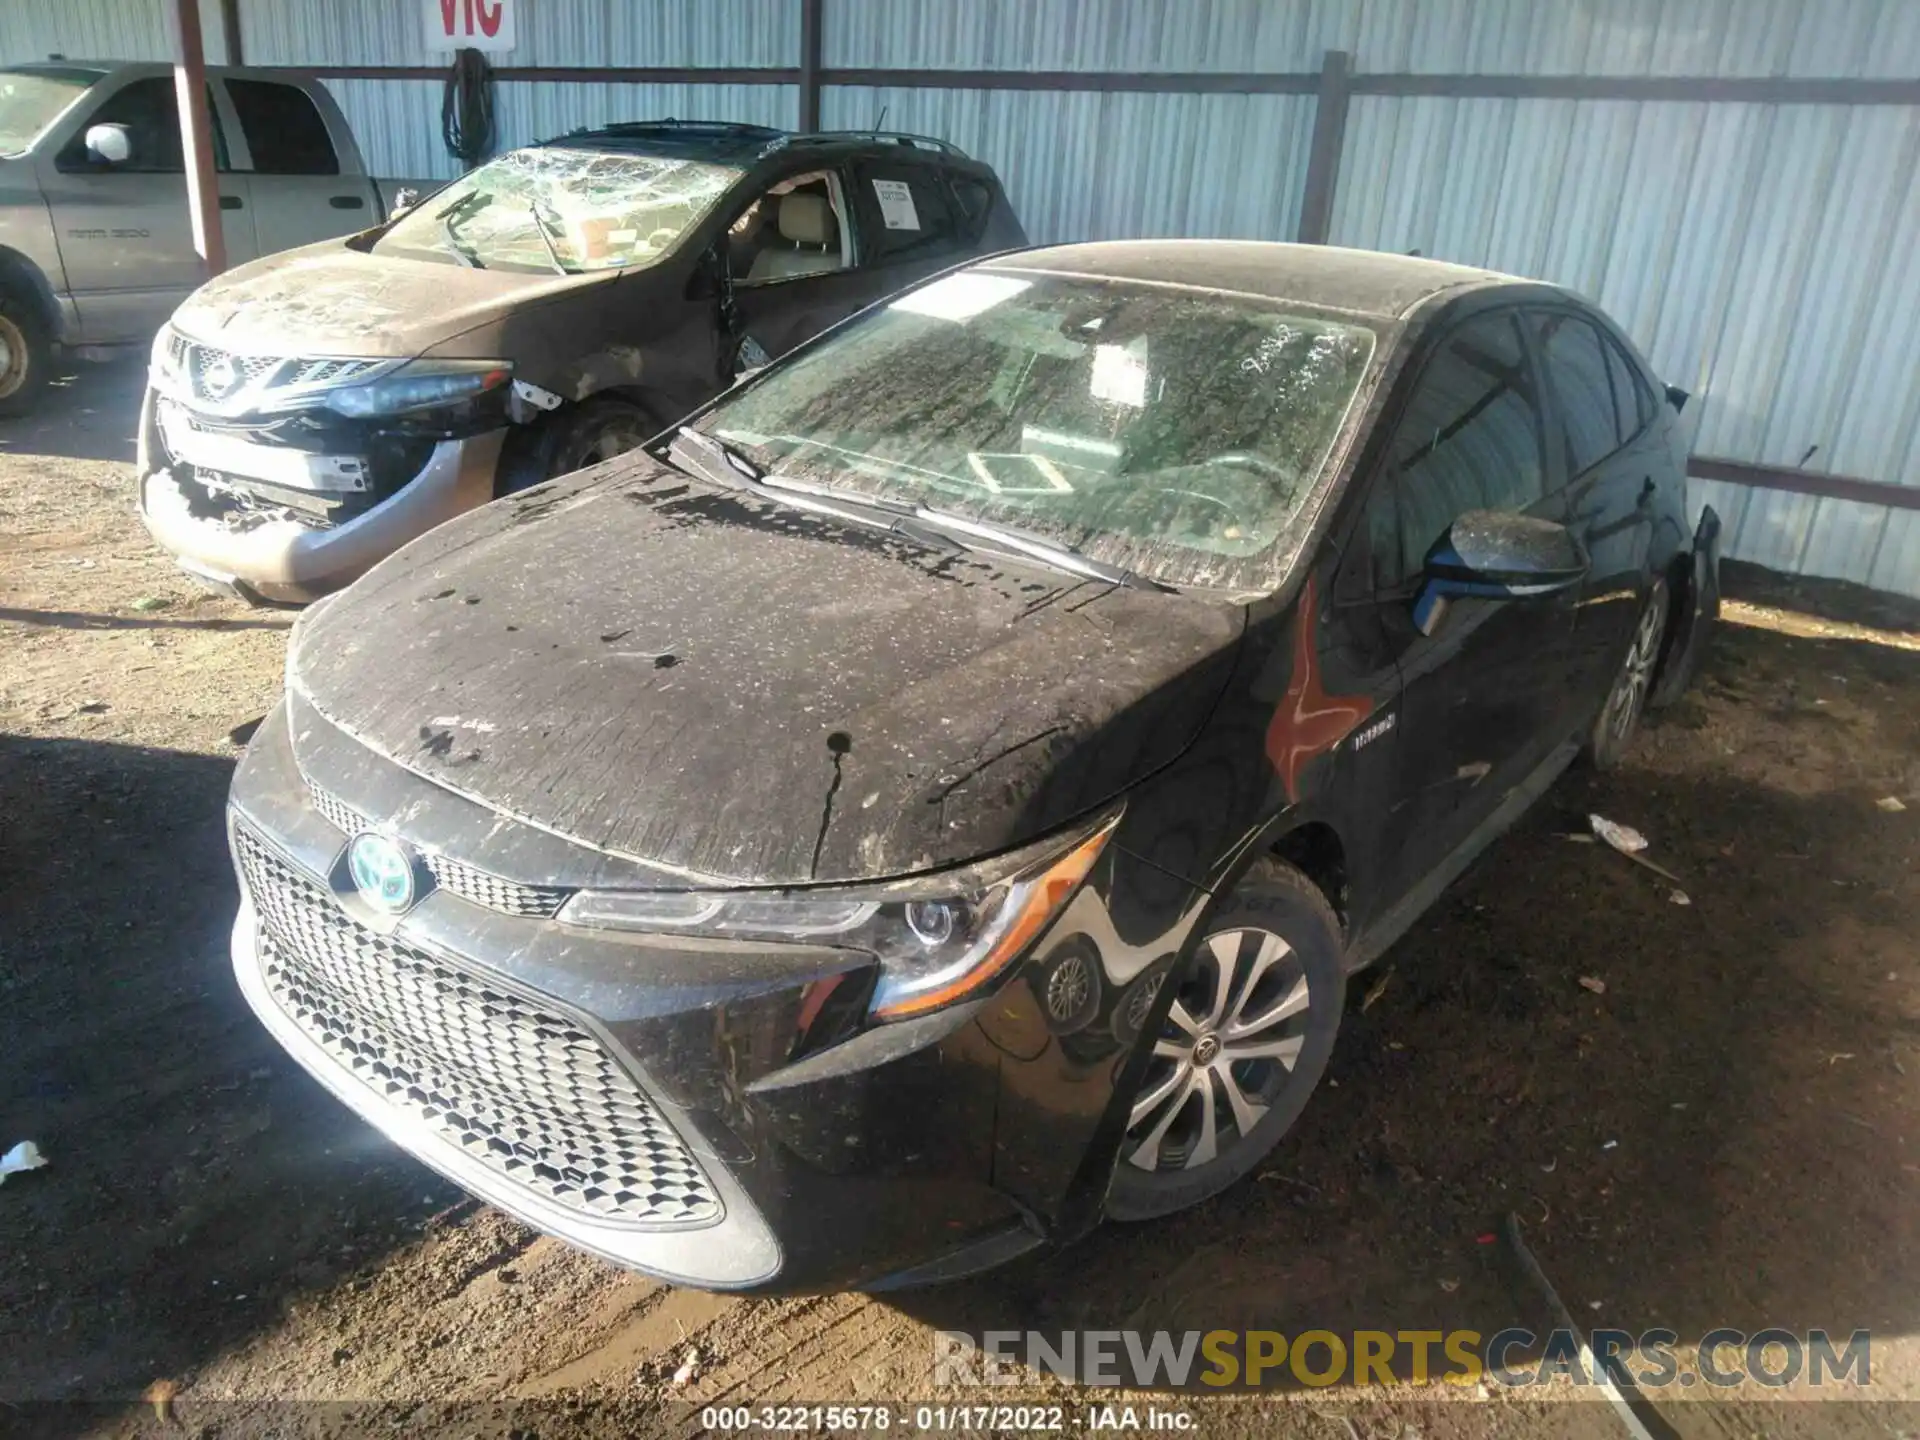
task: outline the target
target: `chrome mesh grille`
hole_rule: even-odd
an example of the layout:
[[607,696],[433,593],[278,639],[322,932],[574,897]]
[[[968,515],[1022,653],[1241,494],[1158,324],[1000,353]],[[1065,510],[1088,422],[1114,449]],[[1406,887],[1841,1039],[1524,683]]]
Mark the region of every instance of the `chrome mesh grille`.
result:
[[166,344],[169,368],[185,377],[192,394],[199,399],[219,401],[230,398],[250,386],[338,385],[352,381],[389,362],[374,359],[298,358],[241,354],[193,341],[171,330]]
[[426,864],[439,886],[472,902],[500,912],[527,918],[546,918],[555,915],[572,892],[564,887],[534,886],[508,880],[441,855],[426,854]]
[[368,820],[331,793],[316,787],[309,787],[309,792],[314,806],[325,819],[336,828],[351,834],[370,827]]
[[235,852],[261,923],[259,947],[263,976],[276,1003],[323,1051],[397,1110],[416,1118],[487,1167],[549,1200],[592,1216],[663,1228],[705,1224],[720,1217],[720,1203],[694,1158],[642,1091],[599,1041],[574,1021],[500,988],[487,979],[368,929],[343,911],[330,893],[291,866],[244,826],[235,826]]
[[[427,853],[423,858],[437,885],[471,902],[507,914],[527,918],[548,918],[556,914],[572,892],[568,887],[530,885],[512,881],[439,854]],[[374,827],[369,819],[335,796],[317,786],[308,787],[316,810],[333,826],[349,834]]]

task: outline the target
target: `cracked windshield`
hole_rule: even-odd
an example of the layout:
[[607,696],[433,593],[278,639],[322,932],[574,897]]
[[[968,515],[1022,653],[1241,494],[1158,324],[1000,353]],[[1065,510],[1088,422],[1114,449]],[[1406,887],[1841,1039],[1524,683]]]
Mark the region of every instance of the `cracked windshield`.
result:
[[593,150],[545,147],[508,154],[437,191],[400,219],[373,247],[373,253],[495,269],[572,273],[648,265],[663,256],[742,174],[735,168],[691,160]]
[[1278,548],[1314,487],[1369,367],[1375,336],[1365,327],[1284,311],[1260,300],[1119,283],[977,271],[953,275],[903,297],[715,409],[704,425],[772,473],[892,502],[904,501],[1025,533],[1167,584],[1263,591],[1278,579]]

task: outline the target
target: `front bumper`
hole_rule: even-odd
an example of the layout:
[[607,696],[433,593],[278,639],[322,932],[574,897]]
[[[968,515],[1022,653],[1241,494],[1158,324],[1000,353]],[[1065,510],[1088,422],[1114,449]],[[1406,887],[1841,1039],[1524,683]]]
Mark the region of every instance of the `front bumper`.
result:
[[196,515],[181,482],[154,461],[154,392],[149,390],[142,410],[138,454],[141,518],[155,541],[191,573],[255,598],[301,604],[344,586],[391,553],[440,524],[491,499],[505,430],[438,442],[421,470],[386,499],[344,523],[324,528],[281,518],[241,526],[225,516]]
[[[616,879],[600,854],[568,873],[570,841],[518,825],[372,756],[298,702],[276,711],[251,742],[235,782],[231,824],[244,904],[233,930],[232,958],[243,994],[280,1043],[341,1099],[417,1157],[489,1203],[616,1263],[700,1289],[763,1290],[870,1288],[954,1277],[1084,1227],[1097,1217],[1113,1150],[1095,1143],[1126,1044],[1105,1030],[1121,995],[1069,1037],[1050,1030],[1033,983],[1009,983],[990,999],[891,1026],[834,1031],[834,1010],[864,1015],[871,957],[819,946],[762,945],[591,932],[556,924],[542,881]],[[397,922],[373,915],[355,897],[342,860],[352,832],[390,828],[399,815],[422,860],[422,899]],[[1086,891],[1070,907],[1081,946],[1091,933],[1138,980],[1166,948],[1121,943],[1100,895]],[[490,845],[453,857],[442,847],[480,830]],[[328,973],[289,977],[289,948]],[[1073,1186],[1083,1169],[1096,1181],[1087,1196]],[[263,876],[261,853],[286,873]]]

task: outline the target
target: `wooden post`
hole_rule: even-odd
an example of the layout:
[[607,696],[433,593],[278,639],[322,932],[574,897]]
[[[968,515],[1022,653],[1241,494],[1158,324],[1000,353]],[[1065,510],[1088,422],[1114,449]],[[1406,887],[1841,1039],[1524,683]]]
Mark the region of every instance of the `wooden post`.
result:
[[1352,83],[1351,56],[1346,51],[1328,50],[1324,56],[1296,239],[1302,243],[1325,244],[1329,237],[1335,189],[1338,181]]
[[209,278],[227,268],[206,76],[204,49],[198,0],[174,0],[180,48],[175,70],[176,97],[181,130],[188,203],[195,250],[203,259]]
[[823,0],[800,0],[801,34],[799,74],[799,105],[798,130],[803,133],[816,132],[820,127],[822,28]]
[[239,10],[240,0],[219,0],[223,36],[225,45],[224,64],[228,66],[240,66],[244,64],[243,46]]

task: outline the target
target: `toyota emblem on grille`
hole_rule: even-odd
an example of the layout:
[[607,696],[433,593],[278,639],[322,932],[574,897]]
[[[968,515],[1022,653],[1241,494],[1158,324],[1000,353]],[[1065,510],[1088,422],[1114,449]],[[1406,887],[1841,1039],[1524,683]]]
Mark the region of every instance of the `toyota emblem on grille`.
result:
[[205,363],[201,371],[201,381],[204,391],[212,398],[222,398],[235,388],[240,378],[239,370],[231,356],[221,355]]
[[359,894],[368,904],[387,914],[400,915],[410,908],[415,898],[415,868],[410,851],[398,841],[370,830],[356,836],[349,847],[348,862],[350,875]]

